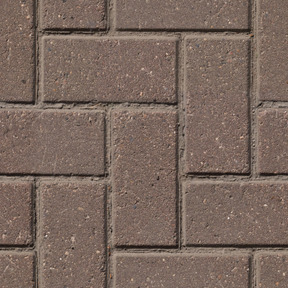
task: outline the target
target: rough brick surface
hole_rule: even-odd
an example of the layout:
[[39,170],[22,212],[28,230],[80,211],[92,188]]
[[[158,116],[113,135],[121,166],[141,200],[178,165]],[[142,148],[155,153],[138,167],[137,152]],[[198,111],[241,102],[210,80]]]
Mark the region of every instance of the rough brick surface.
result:
[[0,242],[1,245],[24,245],[31,244],[32,240],[32,198],[31,200],[32,192],[32,187],[31,183],[12,183],[4,182],[0,184],[0,229],[1,233]]
[[33,0],[19,1],[1,0],[0,13],[0,95],[0,101],[15,102],[31,102],[34,97],[33,93],[34,77],[34,42],[33,19]]
[[34,258],[32,254],[28,254],[24,253],[19,254],[7,252],[0,253],[0,278],[1,288],[14,288],[18,287],[25,288],[33,288],[35,283],[34,280],[33,266],[34,262]]
[[106,7],[105,0],[84,0],[78,1],[64,0],[60,1],[52,0],[41,0],[41,13],[42,27],[48,29],[65,29],[70,28],[87,29],[104,29],[106,26]]
[[41,287],[45,288],[56,287],[104,287],[105,279],[105,238],[104,201],[105,187],[104,185],[89,183],[71,183],[43,183],[40,188],[41,221],[40,236],[40,268],[43,276]]
[[186,103],[186,128],[185,137],[186,149],[185,168],[187,172],[198,173],[245,173],[249,172],[249,142],[248,103],[248,54],[249,44],[248,40],[238,39],[216,38],[217,39],[196,38],[191,38],[186,41],[185,91]]
[[287,35],[288,25],[288,1],[268,0],[260,0],[259,23],[258,37],[260,53],[259,57],[260,65],[260,87],[259,96],[261,100],[288,101],[288,71],[287,67],[288,63],[288,57],[287,53],[288,47],[288,39]]
[[206,245],[232,245],[236,244],[245,245],[287,245],[287,223],[288,211],[287,206],[288,196],[287,192],[288,186],[287,184],[253,182],[251,183],[199,183],[195,184],[191,183],[187,185],[185,193],[185,207],[184,209],[186,244],[191,245],[197,244]]
[[177,255],[161,254],[157,256],[150,256],[133,254],[131,255],[121,255],[116,257],[116,288],[149,287],[154,288],[158,287],[173,288],[191,287],[223,288],[248,288],[248,282],[249,268],[247,256],[215,256],[207,255],[203,256],[189,255]]
[[258,147],[259,151],[259,172],[265,174],[288,174],[288,109],[268,109],[263,111],[259,112],[258,122],[259,128],[259,133],[258,137],[259,145]]
[[0,113],[0,133],[1,137],[0,162],[0,173],[11,174],[83,174],[97,175],[104,173],[104,124],[103,113],[99,112],[53,111],[21,110],[2,110]]
[[152,1],[148,0],[144,1],[140,0],[116,0],[116,27],[119,29],[133,29],[137,30],[166,29],[178,30],[181,29],[206,29],[210,30],[219,29],[248,29],[249,25],[248,16],[249,18],[249,0],[239,1],[235,1],[231,0],[227,1],[221,0],[215,1],[211,0],[207,1],[179,0],[175,1],[160,0]]
[[176,146],[176,115],[174,112],[142,111],[127,111],[115,111],[112,116],[113,177],[114,191],[114,216],[115,228],[114,226],[115,245],[147,246],[176,245]]
[[176,78],[175,74],[176,62],[176,42],[172,38],[161,40],[161,38],[139,40],[120,38],[103,39],[91,38],[76,38],[72,37],[67,39],[59,38],[44,38],[43,48],[44,60],[44,72],[42,76],[44,100],[48,102],[60,101],[69,102],[87,102],[91,101],[112,102],[157,102],[170,103],[176,101]]
[[258,280],[259,282],[257,288],[269,288],[273,287],[280,288],[286,288],[288,281],[288,257],[287,253],[283,254],[279,251],[279,254],[273,253],[260,255],[258,259],[259,267],[259,276]]

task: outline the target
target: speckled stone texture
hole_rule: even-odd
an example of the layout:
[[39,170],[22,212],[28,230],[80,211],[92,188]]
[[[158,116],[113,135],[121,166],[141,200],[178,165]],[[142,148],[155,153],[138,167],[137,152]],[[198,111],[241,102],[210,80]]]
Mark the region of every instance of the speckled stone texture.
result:
[[44,65],[44,73],[42,76],[43,95],[46,102],[86,102],[90,101],[113,102],[153,102],[174,103],[176,100],[176,78],[175,74],[176,64],[176,43],[175,38],[163,38],[159,37],[152,39],[138,39],[116,38],[106,39],[70,37],[67,39],[52,37],[53,38],[44,38],[43,43]]
[[176,217],[176,154],[177,126],[176,113],[172,111],[142,110],[126,110],[124,111],[113,111],[112,118],[112,144],[113,150],[112,154],[113,168],[114,206],[114,245],[119,246],[167,246],[176,245],[177,222]]
[[76,29],[101,29],[101,30],[106,28],[106,5],[107,5],[105,0],[80,0],[76,1],[70,0],[42,0],[41,2],[40,0],[42,27],[46,29]]
[[185,141],[186,147],[185,168],[186,172],[195,173],[235,173],[240,174],[249,172],[249,124],[248,103],[249,91],[248,86],[249,80],[248,71],[249,63],[248,58],[249,52],[249,42],[245,39],[234,39],[222,37],[217,37],[210,39],[202,37],[203,38],[187,38],[185,48],[185,94],[186,114]]
[[168,253],[162,253],[158,255],[143,255],[139,254],[125,255],[118,255],[116,258],[116,271],[115,288],[128,288],[143,287],[156,288],[160,287],[171,288],[180,288],[187,287],[196,288],[200,287],[211,288],[244,288],[248,287],[249,270],[248,255],[234,255],[229,256],[221,255],[209,255],[205,254],[201,256],[199,255],[172,255]]
[[286,204],[288,200],[288,185],[284,183],[265,183],[251,182],[249,183],[190,183],[186,185],[184,201],[184,209],[185,241],[187,245],[288,245],[287,221],[288,217],[288,209]]
[[263,288],[269,288],[273,287],[280,288],[286,288],[288,281],[288,255],[286,251],[285,254],[274,252],[270,253],[265,253],[258,255],[257,260],[259,267],[258,286],[256,287]]
[[32,221],[33,223],[32,214],[32,184],[25,182],[14,183],[12,181],[8,182],[0,182],[0,245],[27,245],[32,244]]
[[288,109],[266,109],[259,112],[258,117],[258,125],[259,133],[258,138],[259,144],[258,148],[259,152],[259,172],[263,174],[288,174]]
[[17,110],[0,110],[0,136],[2,134],[0,156],[0,173],[11,174],[58,174],[99,175],[104,174],[104,116],[102,112],[57,111]]
[[33,10],[34,0],[1,0],[0,7],[0,101],[13,102],[32,102],[34,98],[34,55],[34,26],[33,28],[34,16]]
[[205,29],[209,30],[224,29],[248,29],[249,25],[249,0],[236,1],[232,0],[210,0],[206,1],[182,0],[173,1],[161,0],[116,0],[116,27],[120,30],[128,29],[139,30],[164,29],[180,30],[193,29]]
[[287,70],[288,62],[288,39],[287,35],[288,27],[288,1],[270,0],[260,0],[260,7],[258,23],[259,26],[257,42],[258,40],[259,50],[258,60],[260,63],[260,82],[259,97],[261,100],[282,101],[288,101],[288,68]]
[[40,284],[40,288],[61,287],[94,287],[105,288],[105,224],[104,203],[105,187],[104,185],[91,182],[68,182],[66,183],[42,183],[40,190],[40,197],[41,219],[42,223],[39,236],[41,250],[40,255],[40,267],[42,278]]
[[32,253],[26,253],[16,254],[12,252],[8,252],[2,251],[0,254],[0,278],[1,288],[30,288],[35,287],[34,274],[34,258]]

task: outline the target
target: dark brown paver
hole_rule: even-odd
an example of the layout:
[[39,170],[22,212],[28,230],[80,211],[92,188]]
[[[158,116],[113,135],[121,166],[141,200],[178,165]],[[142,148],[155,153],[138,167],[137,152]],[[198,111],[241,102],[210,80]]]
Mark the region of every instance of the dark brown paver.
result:
[[34,97],[33,87],[34,83],[34,40],[33,17],[33,0],[23,0],[19,1],[1,0],[0,13],[0,95],[0,101],[13,102],[32,102]]
[[55,38],[44,38],[43,48],[44,60],[44,73],[42,76],[42,82],[44,98],[45,102],[87,102],[91,101],[112,102],[153,102],[174,103],[176,100],[176,78],[175,74],[176,62],[176,45],[175,38],[156,39],[143,39],[139,40],[122,38],[118,39],[113,38],[109,39],[84,37],[78,38],[71,37],[67,39],[63,38]]
[[60,0],[61,1],[53,0],[41,0],[41,13],[42,27],[48,29],[67,29],[71,28],[86,29],[106,29],[106,7],[105,0],[86,0],[82,1]]
[[185,83],[186,113],[186,126],[185,139],[186,147],[185,168],[186,172],[197,173],[249,173],[249,149],[248,84],[248,61],[249,41],[241,39],[219,38],[191,38],[186,40],[186,54]]
[[14,288],[18,287],[25,288],[34,288],[35,283],[33,278],[34,276],[33,271],[34,259],[33,254],[29,254],[23,253],[19,254],[6,251],[8,252],[1,252],[0,257],[0,278],[1,288]]
[[164,112],[152,110],[146,110],[134,111],[129,110],[125,111],[115,111],[112,115],[112,137],[113,157],[112,155],[114,194],[114,244],[117,246],[147,246],[176,245],[176,178],[176,141],[177,137],[176,126],[176,113],[171,111]]
[[182,255],[173,255],[165,253],[151,256],[141,254],[121,255],[116,257],[116,288],[142,287],[159,288],[157,287],[174,288],[178,288],[189,287],[194,288],[198,287],[213,288],[247,288],[249,271],[248,256],[222,256],[218,255],[213,256],[209,255]]
[[56,287],[90,287],[104,287],[105,281],[105,236],[104,203],[105,186],[100,184],[91,183],[70,183],[42,183],[40,188],[41,224],[39,240],[41,249],[40,252],[40,272],[42,276],[42,280],[41,287],[45,288]]
[[104,173],[104,115],[100,112],[59,111],[19,110],[2,110],[0,113],[0,133],[1,137],[0,162],[0,173],[11,174],[57,174],[100,175]]
[[288,68],[287,70],[288,62],[288,39],[287,35],[288,27],[288,1],[268,0],[260,0],[259,7],[260,7],[259,16],[259,23],[258,38],[260,50],[259,54],[260,64],[260,90],[259,96],[261,100],[284,101],[288,101]]
[[189,183],[186,188],[185,193],[184,215],[185,227],[185,241],[187,245],[235,245],[288,245],[288,239],[287,222],[288,214],[288,208],[286,204],[288,200],[288,195],[287,193],[288,185],[284,183],[263,183],[259,182],[245,183],[240,183]]
[[259,158],[259,172],[265,174],[288,174],[288,109],[267,109],[259,112],[258,122],[259,128],[258,142]]
[[32,201],[31,197],[32,193],[32,183],[14,183],[2,182],[0,185],[0,229],[1,233],[0,242],[1,245],[26,245],[31,244],[32,240]]
[[182,29],[206,29],[210,30],[219,29],[248,29],[249,25],[249,0],[237,1],[230,0],[226,1],[222,0],[218,1],[214,1],[210,0],[206,1],[180,0],[176,1],[158,0],[116,0],[116,27],[121,30],[130,29],[136,30],[167,29],[179,30]]
[[258,261],[260,265],[258,266],[259,272],[259,282],[257,288],[273,288],[271,287],[280,288],[286,288],[288,281],[288,257],[287,253],[282,255],[280,251],[278,254],[275,253],[259,255]]

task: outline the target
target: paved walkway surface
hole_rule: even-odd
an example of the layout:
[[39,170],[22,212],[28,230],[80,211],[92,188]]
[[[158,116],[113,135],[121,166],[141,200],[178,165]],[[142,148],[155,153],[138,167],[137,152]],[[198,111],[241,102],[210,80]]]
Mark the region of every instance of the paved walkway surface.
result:
[[188,288],[288,288],[288,37],[288,0],[278,0],[178,0],[77,0],[1,0],[0,9],[0,288],[141,288],[145,287]]

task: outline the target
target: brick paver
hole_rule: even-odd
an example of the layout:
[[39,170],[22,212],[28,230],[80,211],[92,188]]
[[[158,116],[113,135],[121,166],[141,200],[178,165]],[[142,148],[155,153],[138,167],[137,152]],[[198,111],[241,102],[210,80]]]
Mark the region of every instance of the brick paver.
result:
[[259,267],[258,285],[257,288],[270,288],[272,287],[283,288],[287,287],[288,279],[288,253],[283,254],[279,251],[278,253],[273,253],[269,254],[265,253],[257,257],[257,260]]
[[33,26],[34,19],[33,6],[35,1],[31,0],[19,1],[1,0],[0,7],[0,89],[0,101],[15,102],[31,102],[34,98],[34,53],[34,31]]
[[287,66],[288,62],[287,58],[288,42],[287,34],[288,26],[288,1],[266,0],[260,0],[260,7],[258,23],[259,23],[259,35],[258,39],[259,45],[259,56],[258,54],[260,65],[260,86],[259,97],[261,100],[284,101],[288,101],[288,71]]
[[113,102],[155,102],[172,103],[176,101],[176,77],[175,75],[176,63],[175,57],[176,45],[175,39],[162,39],[158,37],[153,39],[139,39],[113,38],[109,39],[81,38],[82,39],[72,37],[67,39],[59,38],[44,38],[43,48],[44,60],[44,74],[42,75],[44,100],[48,102],[86,102],[90,101]]
[[2,182],[0,185],[0,229],[1,233],[0,242],[1,245],[26,245],[31,244],[32,240],[32,183],[24,183]]
[[254,182],[250,183],[188,183],[185,190],[184,210],[185,232],[184,232],[186,244],[191,245],[252,245],[287,245],[287,222],[288,212],[287,205],[288,197],[287,193],[288,185],[281,183],[263,183]]
[[11,174],[80,174],[100,175],[104,173],[104,123],[103,114],[98,112],[54,111],[20,110],[0,110],[0,134],[4,135],[1,140],[0,163],[0,173]]
[[28,288],[35,287],[34,274],[34,258],[32,253],[21,253],[21,254],[6,252],[0,252],[0,278],[1,288],[16,288],[14,287]]
[[195,287],[227,288],[233,287],[237,288],[248,287],[249,277],[249,270],[248,257],[244,255],[235,256],[211,255],[171,255],[167,254],[151,255],[152,256],[137,254],[116,256],[116,288],[128,287],[149,287],[153,288],[160,287],[170,288]]
[[244,39],[228,39],[223,37],[214,39],[200,38],[187,38],[185,48],[186,55],[185,60],[186,64],[185,68],[186,124],[185,138],[186,148],[185,168],[187,172],[198,173],[249,173],[249,146],[248,99],[249,95],[248,86],[248,56],[249,42]]
[[125,110],[127,111],[115,111],[112,115],[113,178],[114,190],[114,197],[115,245],[120,246],[148,246],[175,245],[176,243],[176,178],[176,141],[177,137],[176,118],[175,112],[161,112],[149,110],[137,111]]
[[106,0],[85,0],[77,1],[63,0],[59,1],[53,0],[43,0],[40,2],[41,6],[41,13],[42,27],[48,29],[65,29],[69,28],[86,29],[105,29],[106,25]]
[[265,174],[288,174],[288,109],[267,109],[259,112],[258,119],[258,125],[259,133],[258,137],[259,145],[258,147],[259,151],[259,172]]
[[206,29],[210,30],[221,29],[248,29],[249,25],[249,0],[237,1],[212,0],[206,1],[180,0],[176,1],[156,0],[148,0],[144,1],[138,0],[116,0],[116,27],[119,29],[149,30],[156,29],[170,29],[174,30],[197,29]]
[[43,183],[40,188],[41,216],[42,221],[40,231],[40,267],[43,278],[40,286],[44,288],[57,287],[105,287],[105,237],[104,202],[105,186],[93,183],[76,183],[69,182],[65,183]]

